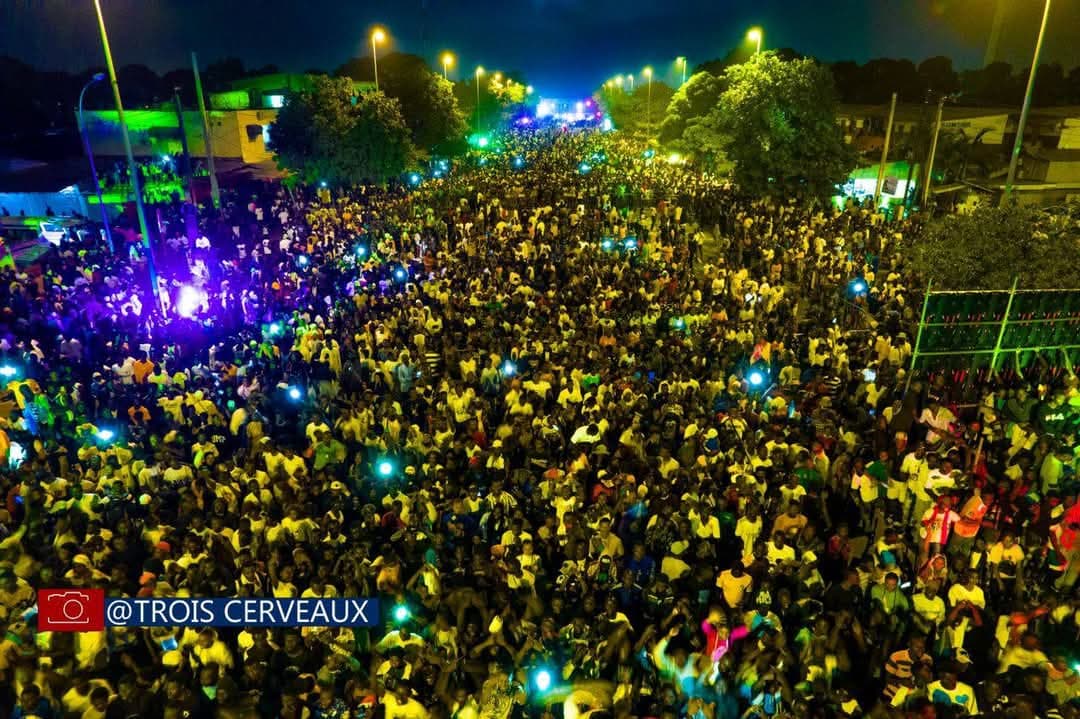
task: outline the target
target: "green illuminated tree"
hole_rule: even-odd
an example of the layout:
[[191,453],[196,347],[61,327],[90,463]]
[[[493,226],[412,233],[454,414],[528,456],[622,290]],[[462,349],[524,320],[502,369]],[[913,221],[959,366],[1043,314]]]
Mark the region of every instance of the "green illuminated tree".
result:
[[967,214],[948,215],[935,220],[912,242],[908,250],[913,268],[934,281],[935,289],[1007,289],[1015,276],[1019,275],[1021,286],[1029,289],[1080,288],[1080,204],[1073,203],[1063,208],[1045,210],[1024,206],[980,207]]
[[618,86],[613,88],[603,87],[595,96],[601,107],[611,118],[615,127],[623,132],[634,133],[658,132],[664,118],[665,110],[671,102],[674,92],[668,85],[655,79],[652,83],[651,100],[647,81],[641,77],[632,94]]
[[323,181],[337,185],[364,182],[381,182],[404,171],[412,155],[412,146],[398,101],[379,93],[369,93],[356,97],[350,79],[321,76],[315,79],[310,90],[289,93],[270,130],[271,142],[279,167],[290,171],[307,183]]
[[836,122],[836,100],[832,77],[828,69],[809,59],[785,61],[771,53],[759,53],[745,63],[728,67],[724,77],[727,87],[721,97],[718,129],[724,136],[724,152],[734,164],[735,178],[742,189],[751,194],[810,200],[822,200],[834,194],[837,185],[845,181],[855,162],[854,152],[845,144]]
[[710,166],[715,166],[723,157],[724,136],[720,129],[720,117],[719,100],[724,90],[724,84],[720,78],[707,72],[697,72],[685,84],[676,90],[666,110],[659,132],[659,140],[665,146],[682,153],[690,154]]

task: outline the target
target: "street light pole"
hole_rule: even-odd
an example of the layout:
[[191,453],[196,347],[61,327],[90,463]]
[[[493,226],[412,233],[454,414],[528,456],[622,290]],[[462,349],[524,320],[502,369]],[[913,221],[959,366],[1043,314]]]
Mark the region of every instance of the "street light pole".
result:
[[682,66],[682,76],[681,83],[683,86],[686,82],[687,62],[686,56],[678,58]]
[[145,251],[153,303],[163,312],[150,234],[143,203],[142,190],[138,167],[135,162],[132,147],[124,113],[118,82],[101,7],[100,0],[93,0],[109,77],[113,92],[119,122],[135,198],[136,210],[142,236],[142,244]]
[[96,169],[96,165],[83,114],[83,102],[86,91],[94,84],[105,79],[105,73],[97,73],[86,83],[80,92],[78,104],[78,123],[85,150],[89,163],[104,227],[106,241],[111,255],[115,251],[107,209],[103,201],[102,189]]
[[756,50],[755,54],[759,54],[761,52],[763,36],[763,32],[761,28],[755,27],[748,31],[746,38],[756,43]]
[[943,107],[946,97],[943,93],[939,99],[934,130],[927,163],[925,182],[923,188],[921,207],[922,210],[926,210],[932,181],[932,173],[942,121]]
[[996,5],[991,30],[984,57],[983,66],[985,68],[994,62],[997,54],[997,50],[1004,20],[1006,0],[992,0]]
[[377,29],[373,31],[371,39],[372,45],[373,67],[374,73],[375,91],[379,90],[378,70],[377,61],[377,43],[382,41],[385,36],[381,29]]
[[1040,28],[1036,43],[1021,113],[1018,122],[1017,131],[1005,186],[1001,201],[1002,206],[1006,203],[1011,195],[1016,176],[1020,154],[1022,150],[1023,136],[1027,119],[1029,114],[1036,74],[1045,34],[1051,4],[1050,0],[1045,0],[1044,11]]
[[652,76],[653,75],[651,67],[646,67],[643,71],[643,73],[646,77],[648,81],[647,113],[647,130],[650,135],[652,131],[651,120],[651,98]]
[[180,89],[178,86],[174,88],[174,100],[175,104],[183,156],[183,181],[190,201],[193,206],[197,204],[191,170],[191,158],[187,139],[186,128],[180,94]]
[[873,204],[875,211],[878,207],[883,184],[885,176],[885,171],[891,136],[898,94],[895,91],[892,95],[885,136],[875,189]]
[[481,116],[480,111],[480,79],[484,72],[483,67],[478,66],[475,72],[476,86],[476,130],[478,134],[480,131],[480,120]]
[[201,120],[205,151],[207,158],[210,182],[212,204],[215,209],[220,208],[220,193],[217,179],[209,119],[205,104],[205,100],[202,89],[201,77],[196,54],[193,50],[191,55],[195,86],[195,91]]

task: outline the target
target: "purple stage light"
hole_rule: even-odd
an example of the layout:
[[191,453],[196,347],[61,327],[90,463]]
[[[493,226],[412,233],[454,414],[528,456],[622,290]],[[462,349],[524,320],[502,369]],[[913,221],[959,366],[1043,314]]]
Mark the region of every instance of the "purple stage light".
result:
[[190,319],[195,316],[202,302],[202,295],[198,289],[189,285],[184,285],[180,290],[176,305],[177,313],[182,317]]

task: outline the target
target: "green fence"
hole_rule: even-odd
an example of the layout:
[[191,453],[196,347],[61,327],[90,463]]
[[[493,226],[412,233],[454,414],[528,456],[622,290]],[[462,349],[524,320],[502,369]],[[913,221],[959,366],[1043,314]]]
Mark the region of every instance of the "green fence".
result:
[[1011,289],[991,291],[933,291],[932,286],[927,289],[912,358],[911,369],[1000,369],[1005,358],[1013,358],[1021,368],[1037,353],[1054,366],[1074,363],[1069,354],[1080,347],[1080,289],[1056,290],[1020,290],[1015,281]]

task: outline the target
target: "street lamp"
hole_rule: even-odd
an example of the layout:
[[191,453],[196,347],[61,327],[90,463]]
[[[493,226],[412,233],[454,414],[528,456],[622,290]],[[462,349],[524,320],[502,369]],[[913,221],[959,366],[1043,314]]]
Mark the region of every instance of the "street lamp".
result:
[[1044,11],[1041,24],[1034,51],[1034,56],[1030,70],[1024,99],[1020,116],[1018,121],[1017,132],[1011,157],[1004,191],[1002,198],[1002,206],[1008,200],[1012,192],[1017,172],[1019,157],[1022,150],[1023,135],[1030,108],[1034,84],[1050,10],[1050,0],[1045,0]]
[[501,72],[496,72],[493,76],[493,78],[494,82],[499,83],[503,82],[502,81],[503,77]]
[[756,42],[756,50],[755,54],[760,53],[763,39],[763,32],[760,27],[750,28],[747,34],[747,39],[751,42]]
[[648,131],[651,135],[651,95],[652,77],[653,73],[651,67],[645,67],[642,74],[647,78],[648,82],[647,116],[647,123]]
[[530,95],[534,93],[534,88],[531,84],[526,87],[526,95]]
[[96,73],[84,86],[80,92],[78,104],[78,121],[80,132],[89,163],[97,197],[102,216],[107,244],[111,254],[115,251],[108,214],[103,201],[102,190],[97,172],[93,153],[83,116],[83,102],[86,91],[93,85],[104,80],[107,76],[103,73]]
[[633,73],[628,75],[629,91],[632,95],[634,91],[634,77]]
[[620,74],[621,75],[617,75],[614,79],[616,84],[620,89],[623,87],[624,77]]
[[112,89],[117,112],[117,118],[120,128],[136,203],[136,212],[142,236],[142,242],[146,257],[152,299],[157,307],[163,311],[150,233],[142,195],[142,185],[139,173],[139,168],[134,159],[133,151],[127,126],[114,63],[112,56],[100,0],[94,0],[95,11],[109,78]]
[[687,64],[687,58],[682,56],[677,59],[677,63],[681,65],[682,69],[682,75],[681,84],[685,84],[686,80]]
[[477,116],[476,127],[476,131],[480,133],[480,77],[485,73],[483,66],[478,66],[475,71],[476,83],[476,110]]
[[375,87],[376,91],[379,91],[379,86],[377,60],[377,44],[380,44],[385,41],[386,37],[385,32],[380,28],[376,28],[372,33],[371,38]]
[[454,64],[454,58],[453,53],[447,52],[442,55],[441,61],[444,71],[444,79],[448,79],[448,67]]

